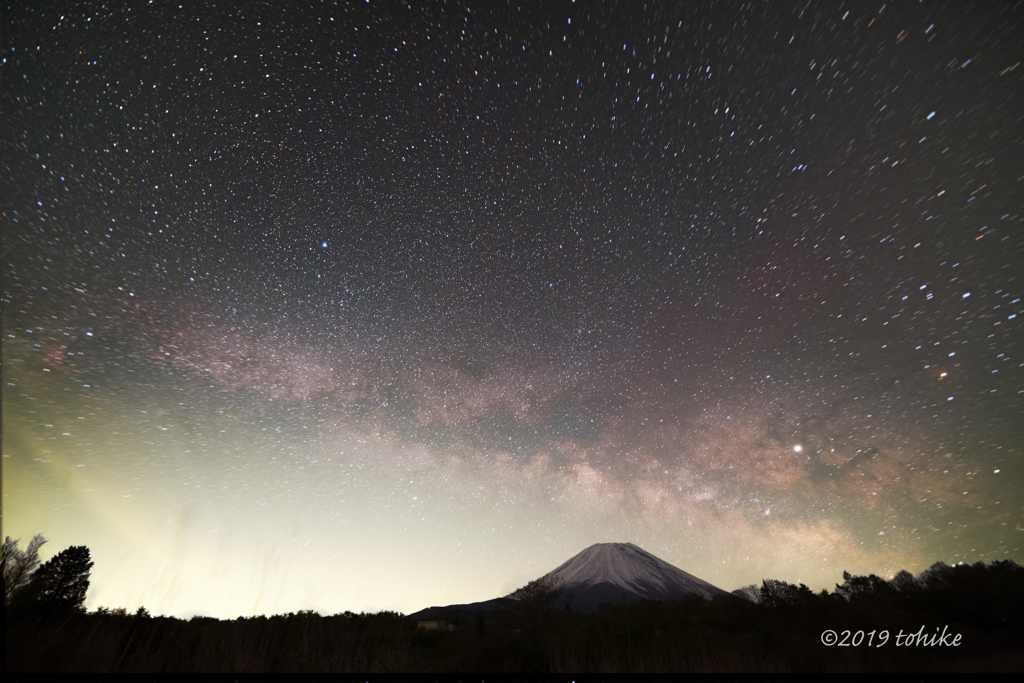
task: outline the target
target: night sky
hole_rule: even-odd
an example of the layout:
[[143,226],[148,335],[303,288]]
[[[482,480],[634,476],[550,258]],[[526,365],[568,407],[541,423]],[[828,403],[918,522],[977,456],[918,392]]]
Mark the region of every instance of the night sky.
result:
[[934,562],[1024,560],[1024,302],[1024,2],[419,3],[157,2],[10,2],[3,13],[0,213],[3,233],[3,527],[15,539],[45,533],[44,559],[70,545],[88,545],[95,561],[87,605],[226,617],[294,611],[399,610],[493,598],[541,575],[594,542],[630,542],[728,591],[769,577],[832,589],[844,570],[887,577],[903,567],[917,573]]

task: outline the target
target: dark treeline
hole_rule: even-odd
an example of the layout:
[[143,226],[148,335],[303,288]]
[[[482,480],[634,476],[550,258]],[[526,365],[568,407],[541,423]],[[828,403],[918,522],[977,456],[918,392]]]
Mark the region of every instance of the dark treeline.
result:
[[[203,672],[361,672],[372,673],[455,672],[468,673],[843,672],[1024,671],[1024,568],[1008,560],[986,564],[948,566],[940,562],[917,577],[903,571],[891,580],[847,574],[832,594],[771,579],[709,602],[698,597],[677,601],[610,605],[588,616],[553,607],[555,600],[539,601],[546,608],[495,611],[487,614],[450,612],[439,617],[452,627],[425,631],[398,613],[320,615],[312,612],[222,621],[201,616],[187,620],[151,616],[142,608],[134,615],[121,610],[9,611],[6,626],[6,668],[8,672],[186,673]],[[845,645],[824,645],[821,634],[830,628]],[[912,641],[910,645],[895,643],[900,631]]]

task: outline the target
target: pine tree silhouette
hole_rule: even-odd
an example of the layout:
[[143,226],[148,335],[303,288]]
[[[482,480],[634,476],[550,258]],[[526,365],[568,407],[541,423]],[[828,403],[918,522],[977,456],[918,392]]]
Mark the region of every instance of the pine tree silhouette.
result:
[[75,611],[83,612],[85,608],[85,600],[89,585],[90,571],[94,564],[90,558],[90,550],[85,546],[73,546],[59,553],[41,566],[33,575],[28,587],[25,589],[26,608],[48,614],[58,614]]

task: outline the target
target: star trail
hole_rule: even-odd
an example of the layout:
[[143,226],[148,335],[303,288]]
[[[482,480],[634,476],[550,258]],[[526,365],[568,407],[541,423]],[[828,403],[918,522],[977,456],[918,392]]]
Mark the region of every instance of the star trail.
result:
[[538,577],[593,542],[631,542],[728,591],[769,577],[831,589],[843,573],[919,572],[933,562],[1021,560],[1024,411],[1024,153],[1024,4],[1017,2],[400,3],[360,2],[10,3],[3,15],[3,533],[14,538],[46,534],[46,551],[87,544],[95,562],[87,605],[226,617],[294,611],[397,610],[489,599]]

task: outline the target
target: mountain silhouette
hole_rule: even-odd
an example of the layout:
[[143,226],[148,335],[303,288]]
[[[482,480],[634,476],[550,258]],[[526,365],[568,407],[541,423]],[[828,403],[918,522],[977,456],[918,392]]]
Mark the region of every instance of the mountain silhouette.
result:
[[[726,591],[684,571],[631,543],[597,543],[585,549],[542,577],[562,581],[573,612],[594,613],[601,604],[617,604],[647,600],[672,600],[695,594],[709,600],[716,595],[729,595]],[[427,608],[409,616],[415,619],[438,618],[441,613],[475,612],[490,611],[501,607],[500,598],[480,602]]]

